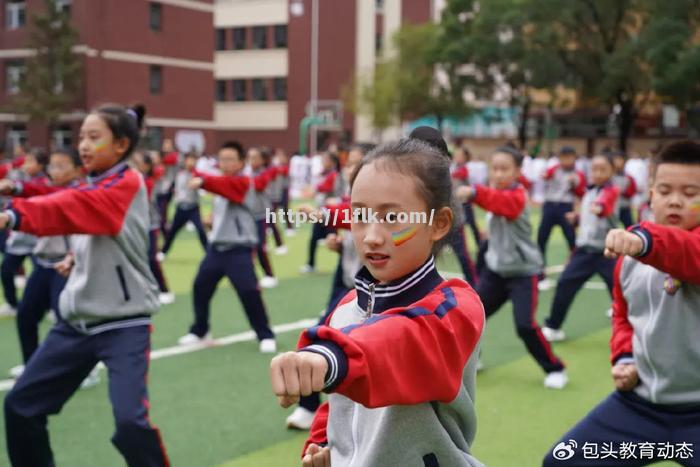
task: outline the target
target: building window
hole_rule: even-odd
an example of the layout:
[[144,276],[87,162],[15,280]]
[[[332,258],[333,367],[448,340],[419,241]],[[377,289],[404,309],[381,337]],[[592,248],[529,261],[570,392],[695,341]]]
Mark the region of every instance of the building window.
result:
[[242,50],[246,48],[246,28],[233,28],[232,33],[232,41],[234,50]]
[[376,12],[381,14],[382,13],[384,12],[384,0],[375,0],[375,4]]
[[246,80],[241,79],[237,79],[232,81],[233,95],[233,101],[246,101],[247,99],[246,84]]
[[226,81],[222,80],[217,80],[216,83],[216,100],[219,102],[223,102],[227,100],[227,96]]
[[67,147],[71,147],[73,142],[71,126],[63,125],[54,130],[52,136],[54,147],[58,148]]
[[55,4],[57,11],[61,12],[67,16],[70,16],[72,0],[55,0]]
[[252,99],[256,101],[263,101],[267,100],[266,80],[262,79],[252,79]]
[[222,51],[221,50],[226,50],[226,30],[224,29],[216,29],[215,32],[215,38],[216,50]]
[[23,0],[7,0],[5,6],[5,23],[7,29],[16,29],[25,26],[26,22],[26,2]]
[[273,85],[274,99],[278,101],[285,101],[287,98],[287,82],[286,78],[274,78]]
[[287,25],[276,25],[274,28],[274,44],[276,48],[287,48]]
[[6,137],[6,146],[11,152],[17,145],[25,146],[28,140],[27,135],[27,130],[25,125],[20,124],[10,126],[7,132]]
[[158,65],[150,65],[150,77],[149,81],[150,89],[150,93],[155,95],[157,94],[161,94],[163,85],[162,67]]
[[149,17],[150,29],[153,31],[160,31],[162,27],[162,6],[160,3],[152,2],[149,7],[150,12]]
[[263,49],[267,48],[267,27],[263,26],[256,26],[252,28],[253,38],[252,37],[253,44],[253,48],[258,49]]
[[8,61],[5,65],[5,77],[6,93],[9,95],[17,95],[20,91],[20,82],[24,73],[25,67],[22,62],[14,61]]

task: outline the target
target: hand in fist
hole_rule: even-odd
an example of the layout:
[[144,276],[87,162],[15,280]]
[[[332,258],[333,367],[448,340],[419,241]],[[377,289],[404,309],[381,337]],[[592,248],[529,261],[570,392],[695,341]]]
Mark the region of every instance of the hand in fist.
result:
[[310,444],[307,449],[302,461],[302,467],[330,467],[330,448],[318,446],[317,444]]
[[200,177],[193,177],[188,183],[188,188],[192,190],[197,190],[201,188],[203,184],[203,179]]
[[605,244],[605,256],[609,258],[615,258],[626,255],[633,256],[637,256],[642,252],[644,245],[642,239],[637,235],[622,229],[613,229],[607,233]]
[[456,196],[458,200],[464,203],[471,201],[475,194],[474,188],[470,186],[461,186],[456,189]]
[[565,217],[568,222],[573,225],[574,223],[575,225],[578,219],[578,216],[576,212],[570,211],[572,212],[569,212],[565,213]]
[[272,359],[270,367],[270,376],[273,392],[277,395],[280,405],[285,408],[295,404],[301,396],[307,396],[313,393],[323,391],[325,379],[328,368],[328,363],[324,357],[313,352],[303,351],[301,352],[287,352],[279,355]]
[[9,195],[13,193],[15,188],[15,183],[13,180],[7,179],[4,179],[0,180],[0,194],[7,195]]
[[621,391],[630,391],[636,387],[639,381],[638,378],[637,368],[635,364],[631,363],[615,364],[611,371],[616,388]]
[[340,252],[342,245],[342,236],[333,233],[325,236],[325,241],[326,247],[332,251],[336,252]]

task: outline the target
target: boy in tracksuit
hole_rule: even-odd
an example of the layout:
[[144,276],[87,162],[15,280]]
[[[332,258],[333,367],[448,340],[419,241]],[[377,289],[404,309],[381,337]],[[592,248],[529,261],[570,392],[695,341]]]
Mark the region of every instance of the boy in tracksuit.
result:
[[638,191],[637,184],[634,178],[625,172],[626,156],[622,153],[614,153],[613,160],[615,171],[612,180],[613,184],[618,188],[619,192],[618,207],[619,219],[626,228],[633,224],[631,205],[632,205],[632,200]]
[[196,173],[197,176],[190,181],[190,188],[206,190],[216,195],[213,202],[213,224],[208,248],[194,281],[193,296],[195,319],[188,334],[179,339],[179,344],[185,345],[209,341],[211,337],[209,322],[211,299],[221,278],[226,276],[236,290],[247,317],[260,342],[260,351],[265,352],[276,352],[275,342],[258,285],[253,264],[252,255],[259,241],[257,229],[251,206],[254,202],[259,188],[255,183],[255,179],[242,175],[245,163],[243,148],[237,143],[226,143],[219,151],[219,165],[222,175],[215,176]]
[[569,382],[562,361],[554,355],[550,345],[544,337],[535,317],[538,297],[538,276],[542,269],[542,255],[531,238],[532,229],[530,223],[525,190],[517,181],[523,155],[509,147],[501,147],[492,155],[489,178],[492,186],[461,187],[457,193],[463,201],[470,201],[490,212],[488,221],[489,241],[485,257],[485,266],[480,276],[477,291],[483,303],[487,319],[497,311],[508,300],[512,301],[517,333],[532,356],[546,374],[544,384],[546,388],[561,389]]
[[[5,246],[5,252],[0,270],[6,307],[1,314],[15,314],[18,304],[17,292],[14,280],[16,274],[22,267],[26,257],[30,256],[37,242],[37,238],[33,235],[22,232],[13,231],[8,234]],[[46,152],[40,149],[35,149],[25,155],[20,174],[20,180],[45,185],[47,181],[45,170],[49,161]]]
[[[579,229],[575,250],[558,281],[549,316],[546,320],[543,332],[548,341],[561,341],[565,339],[565,333],[561,328],[575,296],[589,278],[597,273],[601,276],[612,295],[612,280],[614,261],[604,256],[605,237],[609,231],[617,226],[617,203],[620,193],[611,180],[613,172],[612,159],[607,155],[596,155],[591,162],[591,178],[593,185],[588,189],[581,202],[579,220]],[[574,221],[573,217],[572,213],[568,216]]]
[[[651,202],[655,223],[643,222],[627,231],[616,229],[609,233],[605,241],[606,255],[619,258],[614,272],[613,333],[610,343],[612,374],[616,390],[565,435],[546,456],[543,465],[610,466],[640,466],[666,459],[675,461],[684,466],[699,466],[698,446],[700,435],[700,347],[698,339],[700,300],[700,144],[689,141],[681,141],[668,146],[654,157]],[[580,448],[586,443],[608,444],[618,451],[623,443],[637,445],[637,457],[596,459],[584,459]],[[579,447],[566,461],[552,454],[573,439]],[[641,443],[647,443],[646,457],[640,457]]]
[[553,227],[557,225],[561,228],[570,250],[575,248],[575,228],[566,218],[566,214],[574,210],[574,202],[576,198],[583,196],[586,188],[586,182],[585,175],[575,167],[577,157],[576,152],[572,147],[566,146],[560,150],[558,157],[558,163],[546,170],[544,175],[545,185],[544,203],[542,210],[542,217],[537,236],[538,245],[546,261],[546,248]]
[[54,462],[47,429],[47,416],[57,414],[97,363],[102,360],[108,370],[110,395],[116,428],[112,441],[130,467],[161,467],[170,465],[158,429],[150,422],[147,382],[150,347],[151,315],[158,311],[157,286],[148,266],[148,197],[142,177],[127,165],[126,160],[138,142],[141,117],[137,111],[116,106],[103,106],[87,115],[81,127],[80,153],[83,164],[90,175],[86,184],[77,188],[28,199],[14,199],[10,209],[0,214],[0,226],[41,236],[73,235],[71,242],[74,264],[59,300],[61,318],[28,362],[24,372],[4,401],[7,448],[12,466],[53,466]]
[[175,178],[174,185],[174,200],[176,209],[172,224],[167,234],[162,251],[163,255],[167,255],[177,234],[180,230],[187,222],[191,222],[194,226],[197,232],[200,243],[205,251],[206,250],[208,241],[201,217],[199,203],[199,192],[188,187],[189,183],[194,176],[193,173],[196,167],[198,155],[194,152],[190,152],[185,155],[183,167],[178,172]]

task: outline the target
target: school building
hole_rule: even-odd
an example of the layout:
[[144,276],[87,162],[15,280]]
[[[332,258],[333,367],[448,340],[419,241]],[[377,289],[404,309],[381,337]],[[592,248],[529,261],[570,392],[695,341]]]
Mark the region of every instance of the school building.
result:
[[342,108],[343,89],[359,74],[371,72],[382,53],[391,53],[390,37],[401,24],[426,22],[436,18],[439,0],[55,0],[56,6],[69,13],[80,40],[74,51],[83,61],[83,86],[74,108],[62,115],[58,127],[49,129],[13,111],[12,103],[27,60],[35,52],[28,46],[32,14],[42,10],[45,0],[0,0],[0,138],[7,150],[19,141],[30,145],[75,144],[80,121],[89,110],[104,102],[143,103],[147,108],[148,139],[155,147],[162,138],[174,138],[181,149],[204,146],[208,152],[227,139],[237,139],[245,145],[279,146],[291,151],[299,147],[301,134],[309,144],[319,147],[329,142],[370,139],[372,135],[368,122]]

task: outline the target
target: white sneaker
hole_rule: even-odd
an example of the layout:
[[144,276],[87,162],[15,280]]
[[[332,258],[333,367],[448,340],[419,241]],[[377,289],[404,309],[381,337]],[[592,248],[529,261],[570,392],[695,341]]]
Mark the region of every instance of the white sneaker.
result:
[[565,332],[561,329],[556,329],[550,328],[544,325],[541,329],[544,336],[547,341],[552,342],[560,342],[565,340],[566,338]]
[[302,407],[297,407],[286,419],[286,424],[287,428],[291,429],[302,430],[308,430],[310,429],[316,413]]
[[185,226],[186,231],[189,232],[195,232],[196,228],[191,222],[188,222]]
[[612,308],[608,308],[606,312],[606,316],[610,319],[612,319],[613,315],[613,310]]
[[13,367],[9,370],[9,372],[10,376],[15,379],[17,379],[21,376],[25,369],[25,365],[18,365]]
[[210,332],[201,337],[197,336],[196,334],[190,333],[187,334],[178,339],[178,344],[183,346],[196,344],[203,343],[207,344],[212,342],[212,337]]
[[269,276],[264,276],[264,277],[260,279],[259,283],[260,287],[265,288],[273,288],[277,286],[278,285],[278,281],[275,277]]
[[555,282],[553,280],[549,279],[544,279],[538,282],[538,290],[541,291],[545,291],[551,289],[555,286]]
[[276,255],[285,255],[288,253],[288,249],[286,245],[282,245],[280,246],[275,248],[275,251],[274,251]]
[[159,294],[159,298],[160,304],[165,305],[171,304],[174,303],[175,299],[175,295],[173,293],[169,292],[163,292]]
[[99,374],[99,370],[97,366],[95,366],[87,377],[82,381],[80,388],[83,389],[87,389],[95,386],[100,383],[101,379]]
[[5,317],[12,317],[16,316],[17,309],[6,303],[0,306],[0,317],[4,316]]
[[56,312],[53,310],[49,310],[48,315],[47,313],[47,318],[50,323],[55,324],[57,321]]
[[563,389],[567,385],[568,381],[568,377],[565,370],[548,373],[544,380],[544,384],[545,388],[554,389]]
[[156,259],[158,262],[162,262],[165,260],[166,256],[162,251],[159,251],[156,255]]
[[480,358],[479,358],[477,362],[476,369],[477,373],[483,371],[484,369],[485,368],[483,363]]
[[259,344],[259,351],[262,353],[276,353],[277,349],[276,343],[275,339],[271,338],[266,338],[268,339],[262,339]]
[[14,283],[16,288],[21,288],[21,289],[25,288],[27,280],[25,276],[15,276],[14,279]]
[[285,232],[285,236],[290,237],[294,237],[296,234],[296,230],[294,229],[286,229]]
[[315,268],[313,266],[306,264],[302,266],[301,266],[299,271],[303,274],[307,274],[315,272]]

